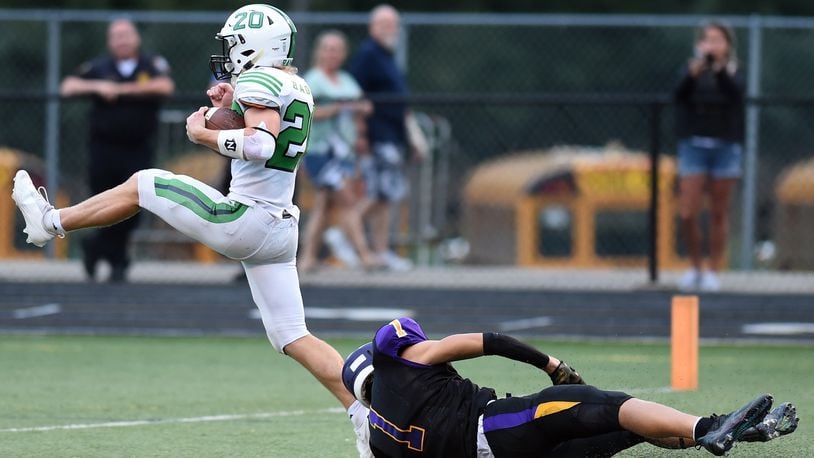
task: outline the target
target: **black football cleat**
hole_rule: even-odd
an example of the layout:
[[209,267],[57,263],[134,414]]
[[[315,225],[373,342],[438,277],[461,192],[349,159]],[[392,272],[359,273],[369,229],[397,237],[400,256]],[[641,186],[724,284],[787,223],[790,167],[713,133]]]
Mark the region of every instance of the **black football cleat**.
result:
[[785,402],[773,409],[765,416],[763,420],[745,431],[739,440],[743,442],[766,442],[784,435],[790,434],[796,430],[799,422],[795,406],[789,402]]
[[732,413],[725,415],[713,417],[713,423],[706,435],[698,439],[696,443],[699,447],[703,447],[710,452],[717,456],[722,456],[731,449],[735,442],[743,435],[745,431],[762,421],[769,411],[773,401],[773,397],[767,393],[756,398]]

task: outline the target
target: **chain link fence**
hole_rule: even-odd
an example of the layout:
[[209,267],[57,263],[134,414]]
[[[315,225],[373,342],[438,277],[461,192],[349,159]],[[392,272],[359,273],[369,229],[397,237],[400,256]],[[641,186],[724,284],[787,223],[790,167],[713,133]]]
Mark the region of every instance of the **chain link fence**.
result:
[[[433,160],[411,166],[412,192],[394,229],[401,252],[423,265],[454,263],[559,266],[586,268],[643,268],[654,249],[663,268],[686,267],[675,215],[675,140],[671,92],[693,50],[694,30],[703,18],[676,16],[613,16],[404,14],[400,56],[412,91],[409,100],[433,146]],[[732,208],[728,263],[731,269],[811,269],[814,265],[805,227],[811,228],[814,188],[782,181],[802,176],[814,152],[814,132],[806,128],[814,116],[812,100],[814,61],[803,58],[814,43],[814,20],[731,16],[738,39],[739,63],[753,81],[750,89],[747,152],[747,169]],[[87,99],[59,99],[55,84],[83,62],[104,52],[106,23],[124,15],[116,12],[31,12],[0,10],[0,105],[5,113],[0,146],[22,152],[46,184],[57,184],[71,203],[87,196]],[[206,102],[203,92],[209,82],[208,55],[220,50],[213,37],[227,13],[152,13],[128,13],[141,29],[143,50],[163,55],[170,63],[178,91],[163,105],[156,166],[177,170],[181,156],[199,150],[185,139],[185,115]],[[337,28],[348,34],[352,52],[366,34],[366,14],[304,13],[293,17],[299,28],[297,63],[302,73],[309,68],[313,38],[323,29]],[[36,253],[25,246],[19,219],[3,220],[0,255],[8,259]],[[185,241],[144,236],[133,248],[137,259],[148,260],[168,254],[181,258],[185,255],[159,245]],[[660,153],[658,214],[651,220],[650,152]],[[56,256],[79,257],[78,237],[69,237],[68,243],[56,248]],[[193,248],[186,252],[190,260],[221,261]],[[197,178],[212,181],[218,174],[205,167]],[[650,223],[659,228],[656,243],[648,242]],[[156,223],[146,218],[141,227],[149,229]],[[782,195],[783,185],[794,190]]]

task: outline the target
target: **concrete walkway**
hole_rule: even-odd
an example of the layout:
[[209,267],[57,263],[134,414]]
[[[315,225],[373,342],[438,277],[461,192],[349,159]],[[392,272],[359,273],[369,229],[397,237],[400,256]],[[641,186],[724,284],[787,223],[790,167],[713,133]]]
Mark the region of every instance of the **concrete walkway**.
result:
[[[368,272],[340,269],[324,269],[301,276],[301,283],[306,286],[393,288],[446,288],[482,290],[543,290],[576,291],[605,290],[609,291],[674,290],[682,272],[666,271],[661,273],[660,283],[653,285],[649,284],[644,269],[585,270],[547,269],[537,268],[454,266],[416,269],[408,272]],[[227,285],[242,271],[237,263],[204,264],[185,262],[150,262],[135,262],[130,273],[130,280],[134,283]],[[814,272],[784,272],[764,271],[742,272],[732,271],[721,274],[722,292],[752,294],[814,294]],[[80,261],[0,261],[0,282],[72,283],[85,281]],[[104,265],[100,267],[100,277],[105,278],[109,273]]]

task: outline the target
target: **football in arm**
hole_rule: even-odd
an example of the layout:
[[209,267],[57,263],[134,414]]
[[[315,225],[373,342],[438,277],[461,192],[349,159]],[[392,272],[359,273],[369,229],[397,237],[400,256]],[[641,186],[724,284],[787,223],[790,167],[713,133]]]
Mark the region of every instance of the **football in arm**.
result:
[[245,128],[245,123],[243,117],[231,109],[225,108],[209,108],[205,114],[205,126],[207,129],[218,130],[228,130]]

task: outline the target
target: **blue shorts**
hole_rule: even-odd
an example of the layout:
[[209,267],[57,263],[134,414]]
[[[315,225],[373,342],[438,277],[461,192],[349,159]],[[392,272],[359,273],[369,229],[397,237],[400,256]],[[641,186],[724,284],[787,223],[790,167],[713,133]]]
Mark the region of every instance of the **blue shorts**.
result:
[[346,181],[353,175],[355,167],[354,162],[348,159],[338,158],[329,152],[320,154],[316,153],[307,153],[304,158],[304,166],[311,182],[317,189],[328,189],[337,191],[343,188]]
[[708,175],[718,179],[731,178],[737,178],[741,176],[742,146],[738,143],[707,137],[691,137],[678,141],[678,168],[679,176],[684,177],[695,175]]
[[406,149],[404,145],[383,142],[385,143],[374,143],[371,148],[371,153],[361,161],[360,168],[365,179],[368,198],[378,202],[399,202],[406,196],[408,189],[408,182],[404,172],[404,157]]

